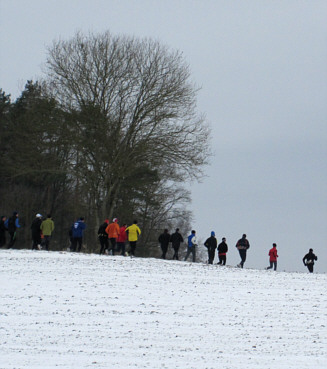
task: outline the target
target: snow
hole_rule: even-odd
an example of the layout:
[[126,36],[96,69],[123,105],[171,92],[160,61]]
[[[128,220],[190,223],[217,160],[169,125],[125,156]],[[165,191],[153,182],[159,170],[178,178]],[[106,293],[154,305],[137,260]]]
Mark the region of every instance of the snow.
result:
[[0,312],[0,368],[118,368],[249,369],[286,369],[327,368],[327,319],[326,274],[291,273],[232,268],[196,263],[151,259],[21,250],[0,250],[1,301]]

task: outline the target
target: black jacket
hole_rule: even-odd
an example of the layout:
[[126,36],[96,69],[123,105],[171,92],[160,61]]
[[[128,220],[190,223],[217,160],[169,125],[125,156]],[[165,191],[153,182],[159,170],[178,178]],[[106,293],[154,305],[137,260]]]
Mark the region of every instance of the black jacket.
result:
[[16,215],[11,216],[8,220],[8,231],[9,233],[14,232],[15,232],[17,227],[16,226],[16,219],[17,219]]
[[172,242],[172,247],[174,248],[178,248],[180,247],[180,243],[184,242],[183,238],[179,232],[176,232],[172,234],[170,238],[170,242]]
[[217,239],[213,236],[212,236],[206,240],[204,244],[208,249],[209,250],[215,250],[217,247]]
[[239,249],[249,249],[250,247],[249,241],[244,237],[243,237],[237,242],[236,247]]
[[32,236],[34,239],[34,237],[36,238],[40,236],[41,232],[40,228],[42,221],[40,218],[35,218],[32,223],[31,228],[32,232]]
[[170,235],[167,231],[167,233],[164,233],[159,236],[158,240],[160,244],[164,246],[168,246],[168,245],[170,241]]
[[5,225],[5,222],[2,220],[0,220],[0,233],[4,234],[7,229]]
[[317,260],[317,256],[312,252],[310,252],[303,257],[303,262],[306,266],[306,264],[310,264],[314,265],[314,261]]
[[221,242],[218,246],[218,252],[219,254],[223,254],[228,252],[228,244],[227,246],[226,242],[222,241],[224,242]]
[[102,225],[101,224],[98,230],[98,237],[108,238],[108,235],[106,231],[105,231],[108,225],[105,221]]

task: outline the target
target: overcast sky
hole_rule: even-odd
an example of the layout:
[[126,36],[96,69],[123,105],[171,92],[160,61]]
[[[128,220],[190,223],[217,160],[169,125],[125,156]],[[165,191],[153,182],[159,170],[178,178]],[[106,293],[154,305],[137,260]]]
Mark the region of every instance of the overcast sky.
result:
[[268,252],[273,242],[277,242],[279,253],[279,270],[306,271],[302,263],[302,257],[312,247],[318,256],[316,272],[327,272],[327,45],[327,1],[260,0],[256,1],[182,0],[47,0],[0,0],[0,22],[2,33],[0,40],[0,87],[15,98],[22,92],[27,79],[37,80],[42,74],[42,65],[45,61],[46,47],[55,39],[72,37],[76,31],[97,32],[109,30],[113,33],[153,38],[172,48],[182,50],[191,69],[194,82],[201,87],[198,97],[198,111],[204,113],[212,128],[212,143],[215,154],[206,170],[206,176],[201,183],[192,185],[192,203],[190,207],[194,214],[193,227],[197,230],[199,238],[203,240],[214,230],[219,241],[225,235],[229,245],[228,264],[234,265],[240,261],[234,245],[243,233],[247,233],[251,246],[245,267],[263,268],[268,265]]

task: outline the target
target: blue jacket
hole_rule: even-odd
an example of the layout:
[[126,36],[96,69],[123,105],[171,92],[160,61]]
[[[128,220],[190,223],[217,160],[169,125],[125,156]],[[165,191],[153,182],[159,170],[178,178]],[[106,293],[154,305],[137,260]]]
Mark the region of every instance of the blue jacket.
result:
[[[15,216],[12,217],[7,219],[4,224],[6,228],[7,228],[9,232],[14,232],[16,229],[21,227],[19,223],[19,219]],[[11,223],[9,223],[9,220],[11,220]]]
[[190,234],[188,237],[188,247],[190,248],[194,246],[195,245],[192,241],[193,237],[195,237],[195,234]]
[[72,237],[75,238],[82,238],[83,236],[83,232],[86,227],[85,223],[80,220],[77,220],[72,226]]

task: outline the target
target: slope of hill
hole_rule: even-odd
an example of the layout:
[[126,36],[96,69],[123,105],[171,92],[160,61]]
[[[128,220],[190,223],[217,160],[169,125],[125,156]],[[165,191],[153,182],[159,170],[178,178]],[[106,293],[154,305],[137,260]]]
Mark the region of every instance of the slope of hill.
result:
[[65,253],[0,250],[1,297],[0,316],[0,368],[121,368],[246,369],[288,369],[325,368],[327,348],[327,302],[326,289],[327,275],[290,273],[240,269],[184,262]]

